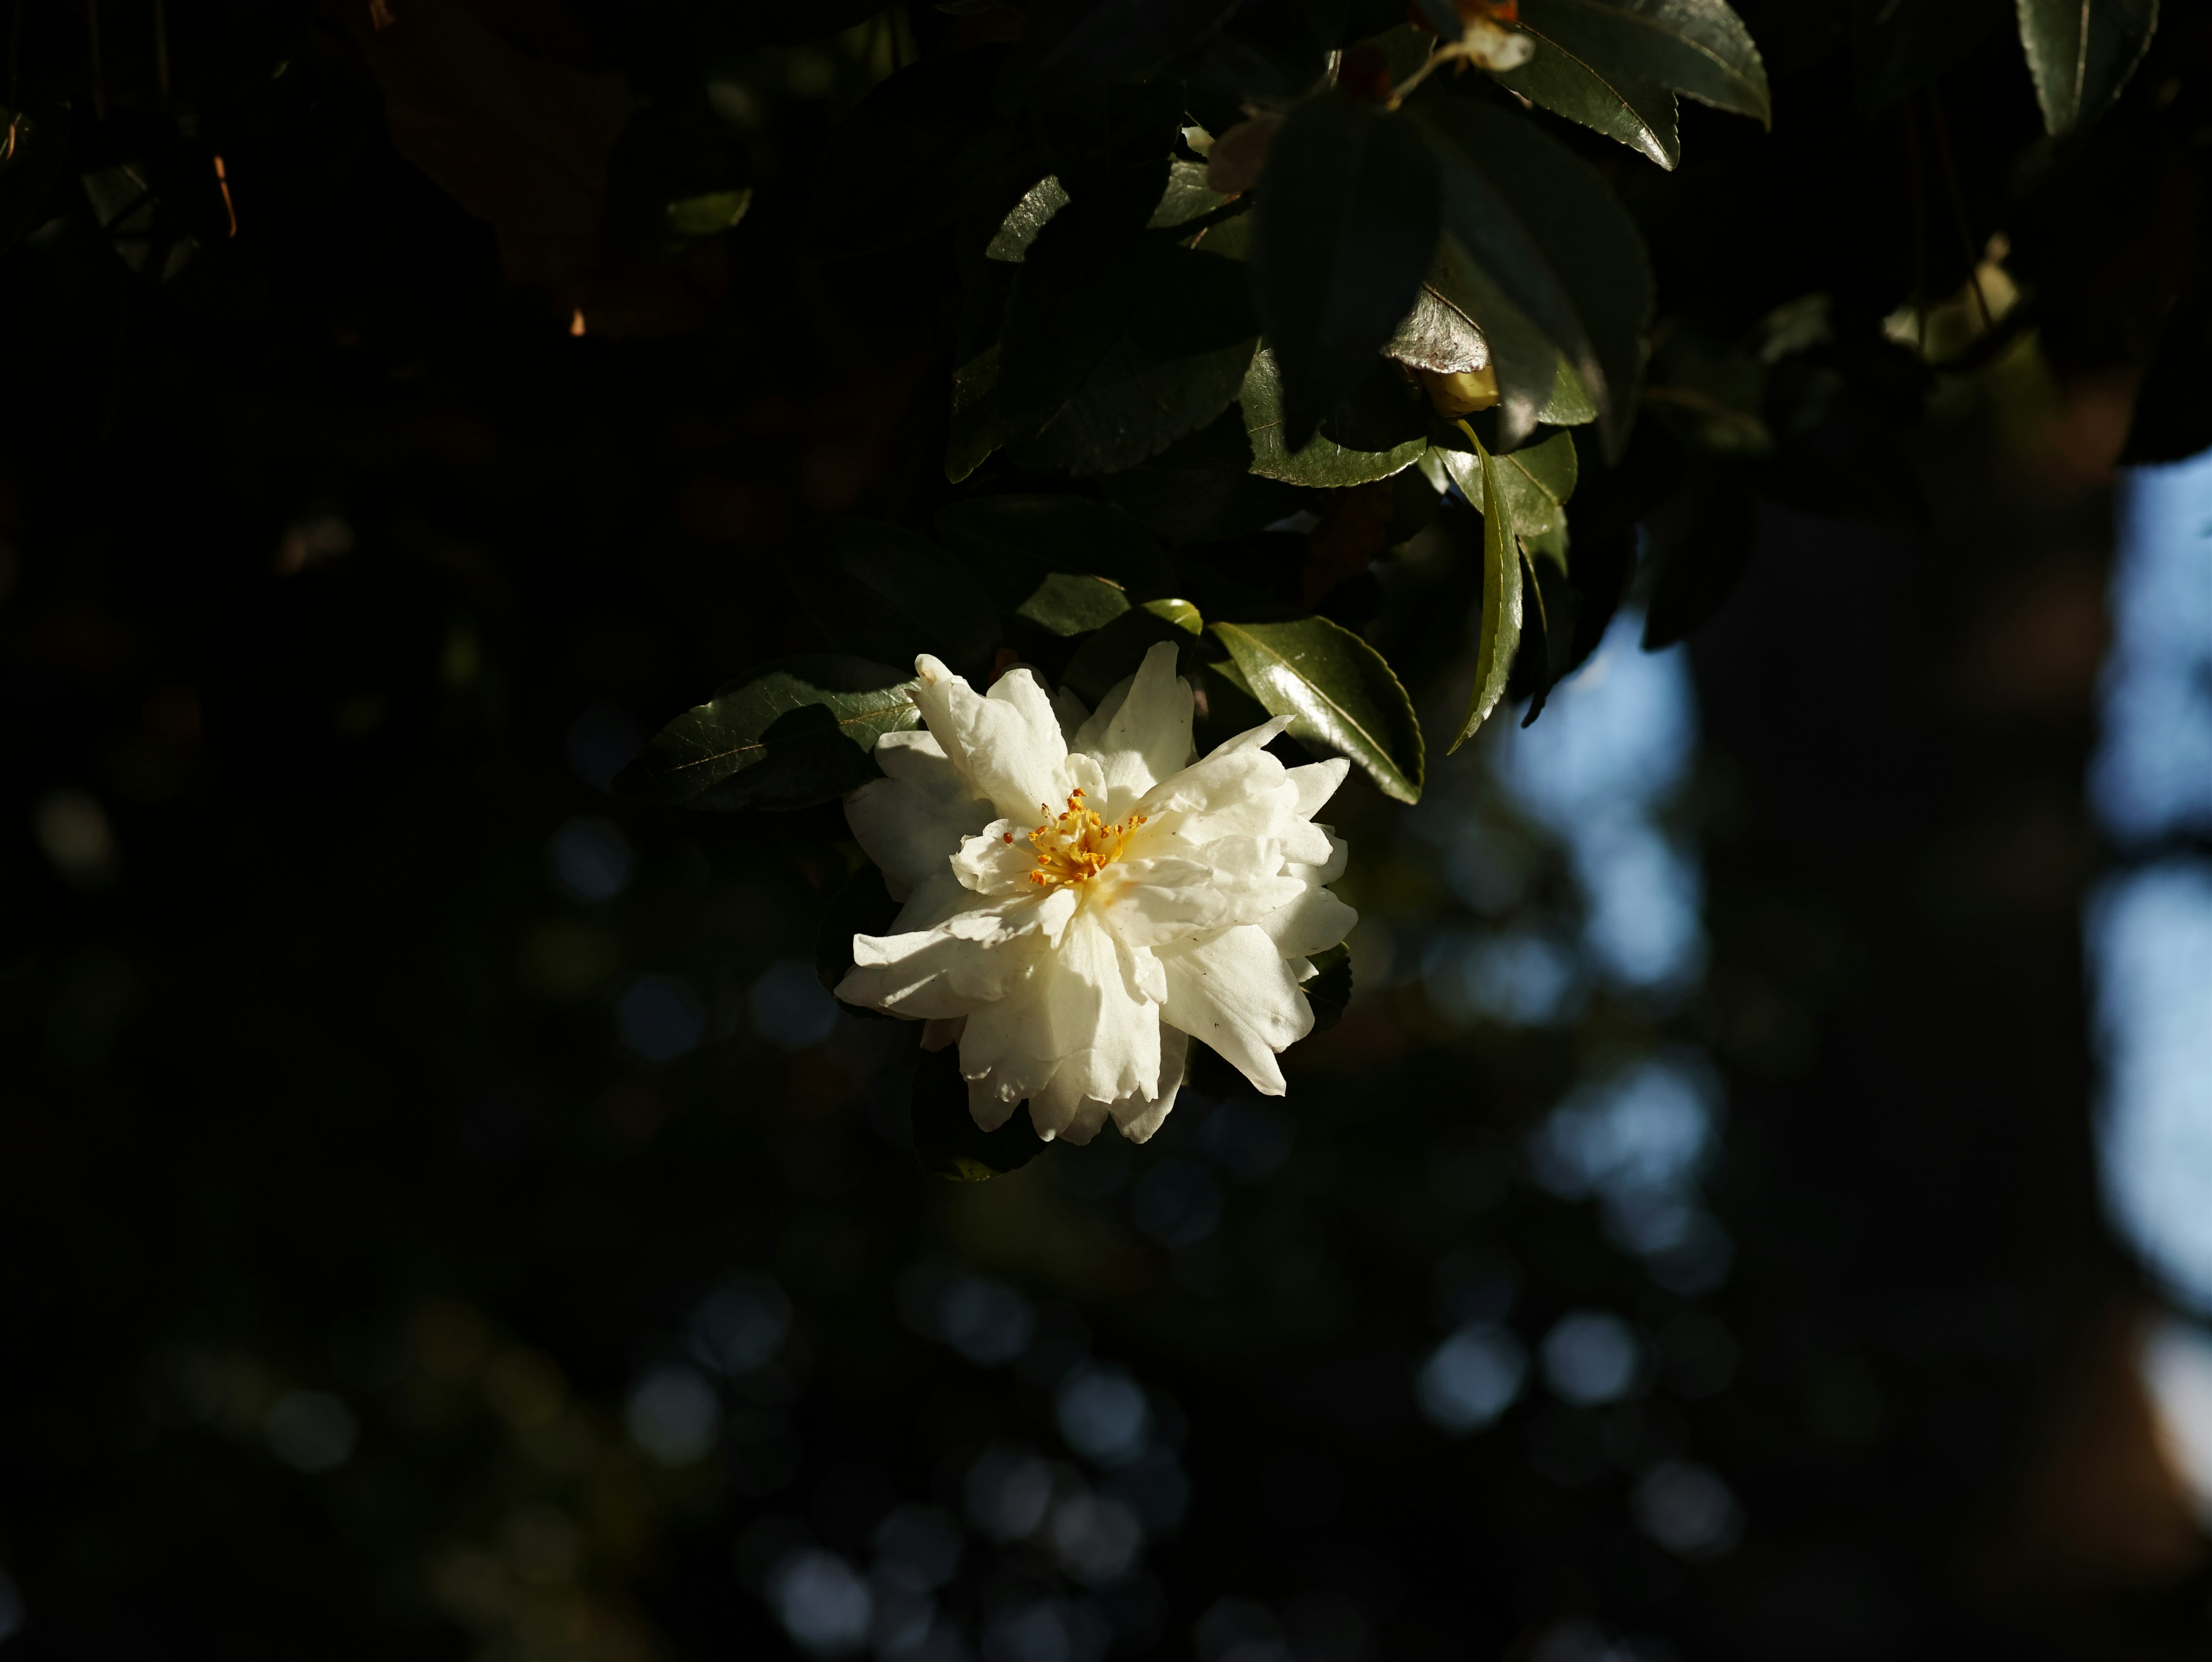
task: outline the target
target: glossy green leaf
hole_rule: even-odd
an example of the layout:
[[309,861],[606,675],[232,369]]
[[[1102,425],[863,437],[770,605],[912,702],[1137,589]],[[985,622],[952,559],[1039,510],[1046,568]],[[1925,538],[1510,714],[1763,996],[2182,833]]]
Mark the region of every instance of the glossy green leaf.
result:
[[1294,450],[1311,439],[1323,416],[1350,390],[1413,306],[1436,247],[1439,214],[1436,167],[1418,131],[1401,116],[1332,92],[1298,103],[1271,143],[1259,190],[1249,266],[1267,338],[1281,369],[1285,441]]
[[917,725],[920,718],[908,694],[912,675],[855,658],[819,654],[767,663],[723,685],[711,699],[670,721],[617,779],[619,792],[642,801],[725,812],[747,808],[791,809],[833,800],[878,774],[871,755],[878,737]]
[[1510,496],[1478,441],[1477,454],[1482,462],[1482,596],[1478,634],[1474,688],[1466,715],[1450,748],[1455,752],[1482,725],[1503,699],[1521,636],[1523,605],[1522,555]]
[[1148,601],[1109,623],[1080,646],[1061,674],[1062,684],[1094,708],[1116,683],[1134,673],[1152,645],[1168,642],[1184,650],[1197,640],[1204,624],[1198,608],[1187,600],[1170,598]]
[[984,251],[988,259],[1012,264],[1024,263],[1027,249],[1042,228],[1059,210],[1066,205],[1070,198],[1056,176],[1048,175],[1030,187],[1006,216]]
[[1510,522],[1525,552],[1550,554],[1564,567],[1565,503],[1572,496],[1579,472],[1571,436],[1562,431],[1538,444],[1502,453],[1487,452],[1477,442],[1475,452],[1445,450],[1437,452],[1470,503],[1486,514],[1492,484],[1504,500]]
[[1386,794],[1407,804],[1419,800],[1424,779],[1425,746],[1412,702],[1385,661],[1364,640],[1326,618],[1309,617],[1286,622],[1215,623],[1212,626],[1252,695],[1270,714],[1291,715],[1292,735],[1346,756],[1368,773]]
[[[1319,431],[1304,447],[1292,451],[1286,445],[1281,380],[1272,351],[1263,348],[1254,358],[1239,397],[1252,456],[1252,472],[1297,485],[1336,488],[1385,478],[1417,461],[1427,448],[1425,407],[1410,404],[1400,433],[1384,426],[1378,433],[1357,435],[1378,440],[1376,448],[1364,448]],[[1386,361],[1370,357],[1369,369]]]
[[2053,135],[2069,133],[2093,120],[2114,100],[2146,53],[2158,22],[2159,0],[2018,0],[2020,35],[2047,131]]
[[995,1131],[985,1133],[975,1125],[969,1110],[968,1087],[959,1070],[957,1045],[920,1055],[911,1099],[911,1122],[917,1160],[924,1172],[957,1181],[983,1181],[1019,1169],[1047,1147],[1035,1131],[1026,1104],[1018,1106],[1009,1119]]
[[1425,285],[1439,303],[1464,317],[1482,339],[1500,392],[1495,415],[1501,444],[1517,447],[1540,423],[1571,427],[1596,420],[1596,410],[1580,379],[1562,352],[1504,293],[1448,233],[1443,239]]
[[1628,81],[1670,88],[1699,101],[1771,125],[1771,105],[1764,64],[1748,30],[1724,0],[1520,0],[1518,25],[1538,42],[1536,59],[1553,53],[1573,59],[1599,79]]
[[0,164],[0,250],[10,246],[36,222],[70,149],[70,112],[66,105],[15,113],[0,129],[0,150],[6,157]]
[[1500,82],[1538,106],[1612,138],[1639,152],[1665,169],[1673,170],[1680,159],[1677,100],[1672,88],[1661,82],[1620,68],[1604,71],[1552,41],[1547,41],[1527,63],[1497,76]]
[[[883,935],[892,932],[900,907],[887,891],[881,870],[865,861],[848,878],[832,898],[817,929],[815,953],[817,977],[824,989],[833,994],[854,965],[853,944],[855,934]],[[863,1019],[890,1020],[899,1019],[867,1007],[852,1005],[838,1000],[840,1009]]]
[[829,639],[848,652],[905,669],[922,653],[933,654],[973,680],[988,672],[998,628],[989,600],[964,567],[929,539],[902,527],[857,518],[827,521],[793,540],[785,556],[785,572],[805,612]]
[[1169,229],[1185,226],[1223,205],[1229,198],[1206,186],[1206,167],[1204,162],[1179,160],[1170,164],[1167,186],[1149,221],[1147,228]]
[[1471,264],[1565,355],[1591,397],[1609,455],[1620,454],[1635,400],[1654,291],[1649,261],[1635,226],[1596,172],[1525,119],[1456,96],[1425,100],[1414,110],[1437,149],[1443,177],[1446,228]]

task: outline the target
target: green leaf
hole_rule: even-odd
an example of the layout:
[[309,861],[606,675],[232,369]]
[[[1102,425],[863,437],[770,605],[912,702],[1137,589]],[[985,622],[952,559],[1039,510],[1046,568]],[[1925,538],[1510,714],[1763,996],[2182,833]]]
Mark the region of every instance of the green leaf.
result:
[[2020,35],[2047,131],[2056,137],[2087,125],[2112,103],[2146,53],[2158,22],[2159,0],[2018,0]]
[[1477,441],[1475,453],[1444,449],[1437,452],[1470,503],[1486,515],[1492,473],[1495,489],[1504,499],[1509,520],[1525,553],[1546,553],[1565,569],[1565,503],[1572,496],[1579,472],[1571,435],[1561,431],[1540,443],[1504,453],[1486,452]]
[[1233,407],[1203,429],[1177,441],[1158,457],[1138,467],[1105,476],[1101,485],[1107,496],[1170,546],[1229,539],[1257,531],[1298,510],[1304,498],[1294,487],[1254,473],[1255,456],[1241,408]]
[[1070,200],[1056,175],[1048,175],[1029,189],[1005,218],[984,251],[988,259],[1012,264],[1024,263],[1027,249],[1047,222]]
[[1505,295],[1448,233],[1443,239],[1425,286],[1439,305],[1465,317],[1483,339],[1500,393],[1495,415],[1500,443],[1516,447],[1540,423],[1570,427],[1596,420],[1596,411],[1583,382],[1561,351]]
[[792,809],[831,801],[879,774],[871,754],[882,734],[915,727],[920,717],[908,694],[913,677],[863,660],[832,654],[781,660],[758,667],[720,687],[712,698],[669,722],[617,778],[617,789],[627,796],[662,804],[726,812],[748,808]]
[[1520,0],[1518,25],[1538,43],[1533,64],[1553,55],[1569,61],[1595,81],[1618,89],[1625,104],[1630,94],[1668,88],[1720,109],[1747,116],[1771,126],[1771,105],[1765,68],[1749,32],[1724,0]]
[[1674,92],[1664,84],[1618,68],[1604,72],[1554,42],[1547,41],[1527,63],[1496,76],[1500,83],[1540,107],[1618,141],[1671,172],[1680,162],[1679,116]]
[[1468,711],[1449,750],[1455,751],[1482,725],[1503,699],[1520,639],[1522,617],[1522,553],[1509,496],[1500,489],[1501,479],[1477,441],[1477,454],[1483,463],[1481,509],[1483,515],[1482,594],[1478,634],[1475,685]]
[[1010,453],[1024,466],[1066,469],[1079,475],[1115,472],[1145,462],[1184,435],[1204,426],[1236,399],[1257,344],[1257,331],[1243,275],[1234,265],[1166,242],[1138,250],[1145,263],[1133,272],[1095,265],[1033,284],[1027,269],[1010,309],[1002,362],[1001,401],[1010,429],[1030,433]]
[[980,259],[970,263],[963,276],[956,332],[945,472],[949,483],[962,482],[1005,441],[1005,429],[996,394],[1000,364],[999,338],[1015,277],[1014,268],[1004,262]]
[[1384,660],[1364,640],[1326,618],[1310,617],[1277,623],[1214,623],[1212,626],[1254,697],[1271,714],[1291,715],[1291,734],[1344,754],[1364,770],[1387,794],[1407,804],[1419,801],[1424,779],[1425,746],[1412,702]]
[[[1358,437],[1376,441],[1378,447],[1364,448],[1319,432],[1300,449],[1287,447],[1281,381],[1273,351],[1263,348],[1255,355],[1239,395],[1246,433],[1252,454],[1251,472],[1264,477],[1307,487],[1345,487],[1387,478],[1417,461],[1427,448],[1425,407],[1405,401],[1407,412],[1395,429],[1378,420],[1349,422]],[[1388,361],[1370,356],[1367,368],[1389,369]]]
[[1113,504],[1083,496],[1024,494],[976,497],[942,508],[934,519],[935,530],[975,572],[996,605],[1065,636],[1098,628],[1128,609],[1130,599],[1146,600],[1170,594],[1176,586],[1173,568],[1151,536],[1127,514]]
[[1170,164],[1167,186],[1148,222],[1148,228],[1170,229],[1184,226],[1223,205],[1230,198],[1206,186],[1207,167],[1205,162],[1178,160]]
[[1341,943],[1314,954],[1310,960],[1318,973],[1301,985],[1314,1014],[1312,1034],[1326,1032],[1338,1024],[1349,1003],[1352,989],[1352,971],[1348,947]]
[[1446,229],[1478,270],[1564,354],[1591,396],[1609,455],[1620,454],[1635,400],[1654,290],[1649,261],[1635,226],[1596,172],[1523,118],[1454,96],[1429,100],[1414,107],[1442,161]]
[[928,539],[899,527],[855,518],[828,521],[793,540],[785,557],[785,573],[807,616],[839,647],[868,659],[907,667],[922,653],[934,654],[972,680],[988,672],[999,628],[989,600],[964,568]]
[[983,1181],[1021,1168],[1047,1147],[1035,1131],[1026,1104],[1017,1107],[1010,1118],[995,1131],[986,1133],[976,1126],[969,1108],[968,1085],[959,1071],[957,1045],[920,1056],[911,1098],[911,1120],[917,1160],[924,1172],[957,1181]]
[[1165,642],[1185,650],[1198,638],[1204,624],[1197,607],[1187,600],[1171,598],[1150,600],[1109,623],[1079,647],[1061,673],[1061,683],[1094,708],[1115,684],[1135,672],[1152,647]]
[[[884,935],[892,931],[901,905],[890,896],[880,869],[865,860],[833,896],[816,934],[816,965],[820,983],[833,995],[853,966],[853,943],[855,934]],[[840,1008],[860,1018],[888,1020],[899,1019],[868,1007],[851,1005],[839,999]]]
[[70,107],[64,105],[15,113],[0,132],[0,149],[7,158],[0,163],[0,250],[10,246],[35,223],[69,151],[70,126]]
[[1282,370],[1286,443],[1294,449],[1310,441],[1324,415],[1347,393],[1413,306],[1436,247],[1439,213],[1436,166],[1419,132],[1405,118],[1330,92],[1297,104],[1270,144],[1260,188],[1249,265],[1267,339]]
[[732,228],[741,221],[750,204],[753,192],[749,188],[714,192],[668,203],[665,216],[669,230],[679,238],[696,239],[709,237]]

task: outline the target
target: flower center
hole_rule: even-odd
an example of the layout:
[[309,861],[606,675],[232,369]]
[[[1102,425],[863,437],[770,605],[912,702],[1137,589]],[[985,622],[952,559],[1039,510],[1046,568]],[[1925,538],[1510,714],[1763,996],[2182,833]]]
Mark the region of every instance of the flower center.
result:
[[1066,811],[1039,825],[1027,839],[1036,851],[1036,868],[1028,874],[1030,884],[1045,888],[1084,883],[1119,856],[1127,838],[1146,818],[1138,814],[1111,825],[1084,805],[1085,792],[1079,788],[1068,797]]

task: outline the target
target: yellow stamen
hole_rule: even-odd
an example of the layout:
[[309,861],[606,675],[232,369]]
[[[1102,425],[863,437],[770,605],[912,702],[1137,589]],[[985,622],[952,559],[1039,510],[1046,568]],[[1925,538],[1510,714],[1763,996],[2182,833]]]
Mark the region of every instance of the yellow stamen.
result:
[[1030,882],[1042,887],[1082,884],[1120,855],[1127,839],[1146,818],[1138,814],[1112,825],[1084,805],[1085,792],[1079,787],[1071,794],[1065,811],[1055,818],[1047,804],[1040,806],[1047,819],[1028,837],[1036,852],[1036,868],[1029,874]]

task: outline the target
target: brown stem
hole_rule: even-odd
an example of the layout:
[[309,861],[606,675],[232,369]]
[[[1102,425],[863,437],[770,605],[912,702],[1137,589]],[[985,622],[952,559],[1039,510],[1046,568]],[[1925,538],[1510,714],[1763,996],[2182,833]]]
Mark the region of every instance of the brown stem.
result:
[[1931,85],[1927,94],[1932,125],[1961,247],[1967,265],[1968,279],[1986,331],[1994,327],[1994,320],[1978,278],[1979,257],[1974,247],[1943,113],[1936,89]]

